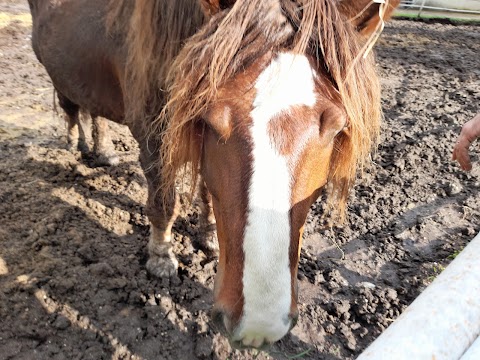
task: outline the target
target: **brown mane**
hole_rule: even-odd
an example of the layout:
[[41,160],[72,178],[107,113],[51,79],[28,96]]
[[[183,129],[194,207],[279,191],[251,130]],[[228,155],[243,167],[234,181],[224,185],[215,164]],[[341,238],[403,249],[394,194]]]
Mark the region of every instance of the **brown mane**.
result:
[[[317,65],[321,73],[327,71],[333,85],[338,91],[341,102],[348,117],[348,129],[337,137],[329,175],[330,185],[328,189],[330,209],[336,209],[342,218],[348,193],[356,177],[357,169],[361,169],[366,162],[377,137],[381,117],[380,92],[372,55],[364,59],[362,52],[363,41],[346,17],[342,16],[336,6],[336,0],[249,0],[237,1],[232,8],[221,11],[216,15],[196,33],[195,29],[199,22],[187,19],[185,14],[198,13],[191,8],[199,8],[196,0],[156,1],[137,0],[135,4],[127,39],[129,45],[128,74],[131,84],[127,115],[132,116],[151,111],[160,113],[155,124],[157,131],[162,133],[161,161],[162,165],[162,190],[171,189],[179,169],[188,162],[192,163],[193,180],[197,179],[201,154],[201,138],[197,135],[202,125],[200,120],[205,111],[216,99],[217,89],[229,79],[267,51],[289,50],[308,55],[317,61]],[[178,41],[175,47],[168,47],[167,54],[157,55],[164,52],[164,46],[169,43],[165,36],[165,30],[174,33],[174,39],[186,39],[189,34],[193,35],[183,45]],[[155,100],[149,110],[140,109],[149,99]],[[119,13],[119,5],[114,5],[111,14]],[[165,62],[158,61],[157,57],[169,59]],[[180,10],[187,12],[181,16],[177,15]],[[111,0],[118,4],[126,1]]]
[[173,61],[183,46],[186,39],[195,34],[205,21],[204,15],[197,1],[185,0],[166,1],[162,0],[110,0],[106,23],[110,33],[119,34],[126,40],[128,53],[126,67],[125,109],[127,122],[145,118],[156,118],[166,102],[165,89],[167,75]]

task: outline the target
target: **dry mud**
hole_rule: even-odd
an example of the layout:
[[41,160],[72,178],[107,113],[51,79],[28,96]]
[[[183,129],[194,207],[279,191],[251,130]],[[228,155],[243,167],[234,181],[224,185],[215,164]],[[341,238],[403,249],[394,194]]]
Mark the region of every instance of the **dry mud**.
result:
[[[65,124],[53,111],[53,92],[48,77],[30,49],[30,21],[26,2],[1,0],[0,5],[0,359],[17,359],[353,359],[387,327],[443,269],[480,229],[480,163],[476,163],[471,173],[466,173],[450,160],[452,147],[462,124],[479,111],[480,89],[480,27],[395,21],[390,23],[377,47],[379,70],[382,76],[385,118],[380,146],[373,158],[373,165],[358,182],[350,199],[348,223],[342,228],[324,229],[321,219],[322,203],[315,203],[308,218],[300,267],[300,321],[291,334],[267,352],[232,351],[226,340],[211,328],[209,315],[216,262],[210,260],[196,247],[198,208],[185,208],[175,225],[175,250],[180,262],[179,278],[171,282],[150,277],[145,270],[148,224],[143,208],[146,198],[145,181],[137,161],[138,147],[125,127],[112,125],[115,147],[121,158],[120,166],[109,168],[95,167],[92,160],[66,151]],[[479,154],[478,143],[471,151]]]

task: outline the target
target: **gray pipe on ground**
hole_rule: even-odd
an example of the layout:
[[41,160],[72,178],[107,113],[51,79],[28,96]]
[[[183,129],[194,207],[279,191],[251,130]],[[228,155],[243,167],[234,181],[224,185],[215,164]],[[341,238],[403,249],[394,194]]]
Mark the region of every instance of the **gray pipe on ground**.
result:
[[[479,233],[451,263],[385,331],[359,356],[357,360],[447,360],[480,360],[480,354],[480,303],[480,235]],[[470,356],[467,350],[472,351]]]
[[474,343],[461,358],[460,360],[479,360],[480,358],[480,336]]

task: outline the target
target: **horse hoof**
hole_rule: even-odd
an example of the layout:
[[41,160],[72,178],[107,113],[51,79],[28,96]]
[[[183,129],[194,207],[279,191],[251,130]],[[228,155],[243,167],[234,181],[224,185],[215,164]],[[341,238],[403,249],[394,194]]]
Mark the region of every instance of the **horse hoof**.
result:
[[218,253],[219,249],[217,236],[216,231],[209,231],[205,233],[205,235],[200,239],[199,244],[200,248],[210,257],[215,257]]
[[85,142],[83,141],[79,141],[78,145],[76,150],[80,151],[82,154],[83,155],[88,155],[90,153],[90,149],[89,145]]
[[151,255],[146,265],[147,270],[150,274],[159,278],[169,278],[173,277],[177,274],[178,266],[178,261],[173,253],[168,253],[160,256],[158,255]]
[[98,154],[96,158],[96,164],[99,166],[115,166],[119,164],[120,160],[118,156],[114,154]]
[[75,154],[79,149],[79,147],[78,142],[71,142],[69,141],[66,146],[66,150],[70,152],[71,153]]

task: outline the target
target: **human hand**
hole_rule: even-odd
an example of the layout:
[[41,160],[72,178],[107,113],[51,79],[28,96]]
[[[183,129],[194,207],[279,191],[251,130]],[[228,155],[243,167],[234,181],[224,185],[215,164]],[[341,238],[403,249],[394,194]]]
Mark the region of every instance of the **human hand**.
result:
[[471,120],[464,124],[460,134],[453,150],[452,160],[457,160],[460,164],[463,170],[470,171],[472,168],[471,162],[469,154],[469,147],[473,141],[480,137],[480,112]]

